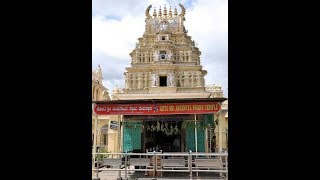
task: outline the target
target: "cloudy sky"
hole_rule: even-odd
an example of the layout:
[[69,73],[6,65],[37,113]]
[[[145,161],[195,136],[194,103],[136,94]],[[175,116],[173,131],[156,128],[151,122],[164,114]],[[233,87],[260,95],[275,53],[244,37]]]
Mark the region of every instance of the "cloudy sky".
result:
[[124,76],[125,68],[130,66],[131,60],[129,54],[134,48],[138,38],[143,36],[145,25],[145,10],[151,3],[152,7],[150,14],[155,6],[158,12],[160,5],[163,9],[165,3],[167,8],[176,6],[179,14],[181,10],[177,3],[182,3],[186,9],[186,16],[185,26],[188,31],[188,33],[197,44],[202,54],[200,57],[203,68],[209,72],[205,77],[206,85],[215,84],[222,86],[224,92],[224,96],[228,98],[228,4],[227,0],[120,0],[116,1],[112,0],[92,0],[92,6],[93,10],[92,19],[92,68],[95,69],[100,63],[103,73],[103,85],[108,88],[111,94],[113,89],[117,84],[120,88],[124,88]]

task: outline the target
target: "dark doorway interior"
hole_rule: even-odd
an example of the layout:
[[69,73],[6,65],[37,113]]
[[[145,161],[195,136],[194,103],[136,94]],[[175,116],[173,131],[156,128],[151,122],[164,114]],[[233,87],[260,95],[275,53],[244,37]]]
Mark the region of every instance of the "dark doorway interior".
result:
[[165,87],[167,86],[167,76],[160,76],[160,86]]
[[[149,152],[154,150],[158,151],[162,150],[164,152],[180,152],[181,150],[181,123],[179,122],[161,122],[161,127],[165,127],[167,123],[167,126],[170,130],[166,132],[165,131],[157,130],[149,130],[153,128],[151,127],[156,127],[157,123],[153,122],[145,122],[144,124],[146,128],[145,131],[144,146],[146,150],[147,148]],[[174,128],[177,124],[177,129],[179,129],[179,133],[173,133],[169,134],[167,133],[171,131],[174,132]]]

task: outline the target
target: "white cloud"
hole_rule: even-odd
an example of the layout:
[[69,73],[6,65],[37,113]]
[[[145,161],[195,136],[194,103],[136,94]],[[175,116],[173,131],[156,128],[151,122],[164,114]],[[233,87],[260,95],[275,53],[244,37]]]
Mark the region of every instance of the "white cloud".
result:
[[93,15],[95,15],[108,16],[121,18],[121,17],[129,15],[138,14],[142,11],[143,11],[145,3],[143,1],[127,0],[120,0],[116,1],[112,0],[93,0],[92,3]]
[[92,25],[93,53],[98,50],[102,51],[108,54],[108,55],[123,58],[129,58],[129,54],[133,49],[136,41],[138,36],[139,37],[143,34],[144,26],[143,16],[139,16],[135,17],[131,16],[127,16],[119,21],[115,20],[109,20],[104,18],[100,16],[95,16],[92,21]]
[[[93,33],[92,37],[93,41],[93,69],[100,63],[104,74],[104,85],[111,91],[117,83],[120,87],[124,87],[124,75],[125,67],[129,67],[131,62],[129,54],[134,48],[138,38],[142,36],[145,28],[145,9],[151,4],[158,9],[165,4],[172,7],[177,6],[179,12],[178,2],[180,2],[186,6],[186,18],[185,25],[188,33],[197,44],[201,52],[201,62],[204,69],[208,71],[206,78],[206,84],[217,84],[223,86],[224,94],[227,98],[228,78],[228,2],[225,0],[195,0],[191,1],[183,0],[179,1],[171,0],[149,0],[143,1],[123,0],[119,1],[103,0],[93,0],[93,12],[92,29]],[[152,15],[153,8],[149,11]]]

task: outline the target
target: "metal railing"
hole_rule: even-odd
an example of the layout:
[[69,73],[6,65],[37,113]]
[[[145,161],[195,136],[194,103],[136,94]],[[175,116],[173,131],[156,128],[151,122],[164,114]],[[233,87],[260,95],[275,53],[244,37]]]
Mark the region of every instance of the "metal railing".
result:
[[[93,153],[93,156],[105,155],[106,157],[100,160],[96,160],[93,164],[95,164],[92,170],[94,172],[97,179],[99,178],[99,171],[119,171],[119,178],[121,178],[121,172],[124,171],[124,178],[128,180],[128,173],[131,173],[131,171],[144,171],[147,176],[147,173],[152,173],[153,178],[157,177],[159,171],[161,177],[163,172],[190,172],[189,177],[192,179],[194,171],[198,177],[198,173],[205,172],[216,172],[220,173],[220,177],[228,179],[228,152],[216,153],[206,153],[184,152],[154,152],[140,153],[97,153]],[[144,167],[144,169],[136,168],[130,170],[130,166],[135,166]]]

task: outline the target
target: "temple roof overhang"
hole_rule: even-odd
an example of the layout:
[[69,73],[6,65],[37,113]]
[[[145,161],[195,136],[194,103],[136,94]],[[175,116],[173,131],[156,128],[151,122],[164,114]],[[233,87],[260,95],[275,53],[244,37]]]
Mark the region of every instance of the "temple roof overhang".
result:
[[122,100],[112,100],[96,101],[92,101],[93,103],[98,104],[126,104],[135,103],[133,104],[141,103],[145,104],[152,103],[182,103],[201,102],[222,102],[228,99],[223,97],[221,98],[182,98],[176,99],[178,98],[166,99],[140,99]]

